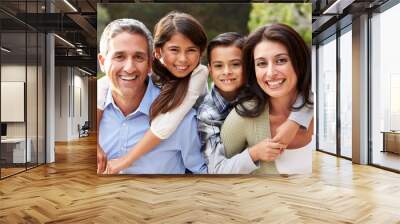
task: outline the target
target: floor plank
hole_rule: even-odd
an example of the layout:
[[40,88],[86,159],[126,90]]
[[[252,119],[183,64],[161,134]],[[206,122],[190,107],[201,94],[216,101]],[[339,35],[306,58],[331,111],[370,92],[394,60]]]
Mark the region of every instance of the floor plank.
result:
[[301,176],[273,176],[255,177],[239,175],[231,176],[188,176],[184,177],[174,176],[122,176],[102,177],[96,175],[95,152],[96,141],[93,136],[72,142],[56,144],[56,163],[42,166],[0,181],[0,223],[180,223],[400,223],[400,175],[369,166],[356,165],[347,160],[341,159],[319,152],[314,152],[313,175]]

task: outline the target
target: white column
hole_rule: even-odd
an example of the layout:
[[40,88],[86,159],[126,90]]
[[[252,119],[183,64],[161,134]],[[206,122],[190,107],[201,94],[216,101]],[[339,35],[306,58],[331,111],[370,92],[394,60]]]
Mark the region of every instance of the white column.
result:
[[53,34],[47,34],[46,39],[47,50],[46,55],[47,64],[46,81],[46,98],[46,116],[47,114],[46,121],[46,141],[47,145],[46,152],[46,163],[51,163],[55,161],[55,150],[54,146],[55,126],[55,73],[54,69],[55,65],[55,58],[54,49],[55,47]]
[[317,107],[318,109],[316,102],[317,93],[316,86],[316,73],[317,75],[316,65],[317,61],[316,60],[316,54],[317,50],[315,45],[312,45],[312,66],[312,91],[314,94],[313,103],[314,101],[314,137],[316,137],[316,128],[317,122],[316,115]]
[[[54,143],[55,129],[55,49],[54,34],[50,33],[46,35],[46,97],[46,163],[50,163],[55,162],[55,147]],[[54,7],[49,0],[46,5],[48,9],[47,12],[54,12]]]
[[360,164],[368,164],[368,59],[368,15],[361,15],[361,16],[353,20],[352,29],[353,32],[352,37],[352,48],[353,52],[352,59],[353,64],[352,71],[353,74],[352,79],[352,93],[353,97],[352,106],[352,148],[353,146],[352,155],[352,162]]

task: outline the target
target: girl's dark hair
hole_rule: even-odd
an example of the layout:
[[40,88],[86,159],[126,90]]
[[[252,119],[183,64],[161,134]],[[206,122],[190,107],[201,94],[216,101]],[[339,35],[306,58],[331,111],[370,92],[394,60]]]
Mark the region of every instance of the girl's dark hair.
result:
[[[152,78],[155,84],[161,87],[160,95],[155,100],[152,104],[150,111],[150,120],[151,120],[161,113],[165,113],[172,110],[180,105],[186,95],[191,74],[189,74],[183,78],[176,77],[155,57],[152,67],[153,73]],[[207,37],[203,27],[198,21],[189,14],[177,12],[171,12],[165,16],[155,25],[154,32],[154,49],[163,47],[165,43],[171,39],[174,34],[180,33],[192,41],[196,46],[200,48],[200,56],[205,50],[207,43]]]
[[244,44],[244,36],[236,32],[226,32],[228,33],[224,33],[220,34],[211,40],[208,45],[207,50],[207,58],[209,65],[211,61],[211,53],[214,48],[222,46],[226,47],[230,46],[234,46],[240,49],[242,49]]
[[[297,107],[292,106],[291,110],[298,110],[306,106],[312,106],[313,104],[310,98],[311,90],[311,58],[310,49],[299,34],[295,30],[288,26],[283,24],[271,24],[259,28],[251,34],[248,37],[243,49],[243,70],[246,74],[247,80],[246,85],[239,94],[235,107],[238,114],[245,117],[257,117],[263,112],[268,101],[269,97],[260,87],[257,82],[255,71],[254,54],[254,49],[257,44],[265,40],[278,42],[282,44],[286,47],[295,72],[297,76],[297,85],[296,87],[299,95],[303,96],[304,100],[302,104]],[[253,103],[245,103],[250,101]]]

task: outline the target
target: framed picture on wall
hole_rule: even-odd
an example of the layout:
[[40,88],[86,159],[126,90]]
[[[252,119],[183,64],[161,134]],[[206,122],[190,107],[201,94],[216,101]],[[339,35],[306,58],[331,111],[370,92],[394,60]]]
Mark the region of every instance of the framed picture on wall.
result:
[[[98,35],[100,75],[98,80],[97,105],[99,111],[98,174],[310,174],[312,169],[313,129],[313,108],[311,88],[311,3],[247,4],[186,4],[148,4],[106,4],[98,4]],[[284,75],[263,81],[257,77],[266,72],[267,64],[276,64],[277,58],[282,67],[286,68]],[[288,120],[290,112],[298,115],[293,117],[295,128],[288,128],[293,124]],[[287,108],[276,116],[271,112],[278,108]],[[291,111],[291,106],[301,109]]]

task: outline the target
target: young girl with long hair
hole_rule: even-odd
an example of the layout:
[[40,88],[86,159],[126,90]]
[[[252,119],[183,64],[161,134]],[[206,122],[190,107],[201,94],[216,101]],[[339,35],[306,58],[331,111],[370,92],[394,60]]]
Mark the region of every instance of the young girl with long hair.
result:
[[[207,83],[208,71],[206,67],[200,64],[200,58],[206,47],[207,43],[207,36],[201,24],[189,14],[177,12],[171,12],[166,15],[155,25],[154,32],[154,58],[151,77],[154,83],[161,88],[160,94],[152,104],[149,115],[151,124],[150,130],[147,131],[144,136],[130,151],[126,156],[108,161],[106,166],[105,173],[110,174],[114,174],[130,166],[144,154],[156,147],[163,139],[167,139],[176,129],[188,111],[192,108],[199,96],[207,92]],[[98,99],[98,120],[101,120],[101,106],[104,101],[107,85],[104,80],[98,88],[100,96]]]

